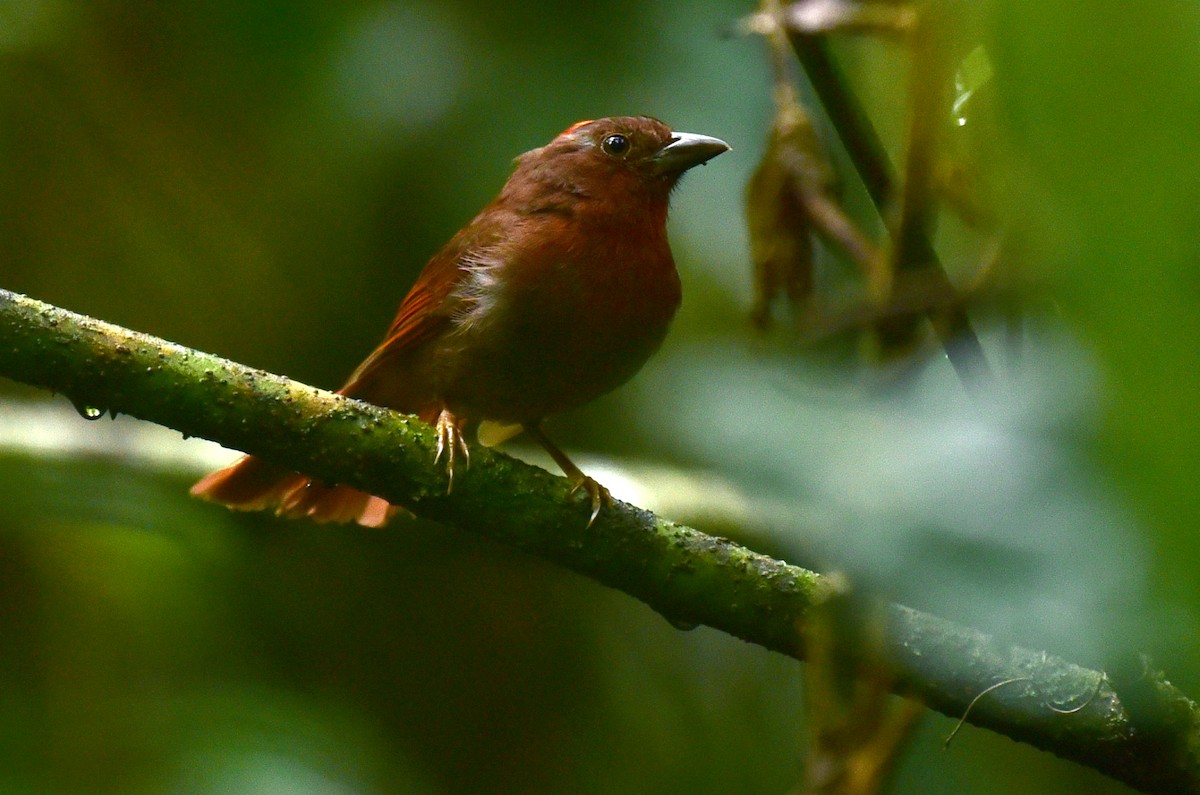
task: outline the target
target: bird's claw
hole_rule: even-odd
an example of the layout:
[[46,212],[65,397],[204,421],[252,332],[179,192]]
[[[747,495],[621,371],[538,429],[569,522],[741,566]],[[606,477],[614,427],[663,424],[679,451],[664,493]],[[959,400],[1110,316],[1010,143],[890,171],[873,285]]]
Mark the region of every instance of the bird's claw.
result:
[[609,490],[590,477],[584,476],[573,484],[570,494],[572,496],[581,489],[589,496],[592,509],[587,526],[588,528],[594,523],[602,508],[611,505],[612,499]]
[[447,494],[451,493],[453,486],[456,467],[456,456],[460,451],[467,467],[470,465],[470,451],[461,427],[461,421],[447,410],[442,410],[437,419],[436,428],[438,436],[435,458],[435,466],[446,453],[446,468],[448,479]]
[[608,490],[591,478],[585,475],[543,432],[538,422],[524,423],[523,428],[540,444],[559,466],[573,485],[568,496],[572,496],[582,488],[589,496],[592,508],[587,527],[592,525],[603,507],[611,504],[612,499]]

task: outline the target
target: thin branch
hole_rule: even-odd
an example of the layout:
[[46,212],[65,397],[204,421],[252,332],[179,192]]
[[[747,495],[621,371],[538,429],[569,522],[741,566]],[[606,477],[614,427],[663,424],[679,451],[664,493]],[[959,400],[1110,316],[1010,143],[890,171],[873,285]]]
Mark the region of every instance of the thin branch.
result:
[[[410,507],[416,514],[478,533],[559,564],[640,599],[677,627],[708,625],[773,650],[803,659],[804,645],[796,630],[831,589],[821,576],[616,502],[588,529],[586,501],[568,499],[568,481],[490,450],[478,449],[449,497],[443,472],[433,464],[433,430],[411,418],[0,290],[0,375],[65,394],[87,415],[87,408],[125,413],[241,449],[334,482],[344,482]],[[1149,668],[1115,690],[1112,678],[1044,653],[1007,647],[975,631],[899,606],[887,607],[882,653],[898,689],[957,719],[969,710],[968,721],[1092,767],[1147,792],[1200,793],[1200,708]],[[976,698],[997,681],[1018,678],[1029,680]]]

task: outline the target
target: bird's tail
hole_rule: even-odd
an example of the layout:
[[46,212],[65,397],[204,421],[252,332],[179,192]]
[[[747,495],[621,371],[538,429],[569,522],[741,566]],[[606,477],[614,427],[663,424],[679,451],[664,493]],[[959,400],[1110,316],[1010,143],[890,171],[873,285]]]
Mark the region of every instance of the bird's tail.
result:
[[248,511],[274,509],[277,514],[289,518],[307,517],[319,522],[354,522],[371,527],[383,526],[396,512],[403,510],[378,497],[344,485],[327,485],[301,474],[269,463],[253,456],[245,456],[232,465],[207,475],[191,488],[192,495],[225,505],[232,509]]

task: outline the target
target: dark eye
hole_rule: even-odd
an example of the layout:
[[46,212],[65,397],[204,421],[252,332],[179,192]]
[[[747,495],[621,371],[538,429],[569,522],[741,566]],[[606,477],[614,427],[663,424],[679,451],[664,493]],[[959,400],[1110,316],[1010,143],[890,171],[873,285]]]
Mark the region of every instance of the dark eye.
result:
[[624,135],[618,134],[612,134],[604,138],[602,142],[602,148],[605,153],[614,156],[622,156],[628,152],[630,145],[628,140]]

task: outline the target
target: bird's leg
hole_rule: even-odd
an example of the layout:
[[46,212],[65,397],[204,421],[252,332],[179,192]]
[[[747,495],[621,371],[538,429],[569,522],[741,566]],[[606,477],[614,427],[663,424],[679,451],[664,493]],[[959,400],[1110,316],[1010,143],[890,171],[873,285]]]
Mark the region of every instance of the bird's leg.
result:
[[448,477],[447,494],[451,493],[453,485],[456,465],[456,453],[461,452],[465,465],[469,468],[470,458],[469,449],[462,428],[463,421],[444,408],[437,418],[436,427],[438,438],[435,459],[435,465],[440,461],[445,452],[447,458],[446,469]]
[[588,524],[589,528],[595,520],[603,506],[611,504],[611,495],[606,488],[582,472],[544,433],[537,422],[523,424],[524,430],[545,449],[572,483],[571,495],[583,488],[590,498],[592,510]]

